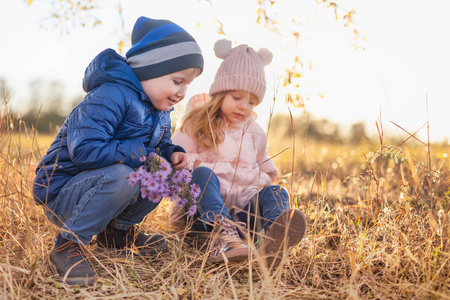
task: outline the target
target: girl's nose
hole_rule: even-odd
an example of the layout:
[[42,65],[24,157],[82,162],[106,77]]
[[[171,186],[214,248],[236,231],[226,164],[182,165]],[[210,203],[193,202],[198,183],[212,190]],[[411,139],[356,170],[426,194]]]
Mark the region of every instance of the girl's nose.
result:
[[246,101],[242,101],[239,106],[241,109],[246,110],[248,106],[248,102]]

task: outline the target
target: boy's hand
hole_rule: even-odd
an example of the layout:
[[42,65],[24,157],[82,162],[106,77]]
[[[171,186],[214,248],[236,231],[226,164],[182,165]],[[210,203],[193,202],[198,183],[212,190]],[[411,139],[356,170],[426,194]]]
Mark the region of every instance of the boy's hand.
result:
[[167,162],[166,159],[160,156],[155,153],[154,156],[154,158],[153,159],[158,161],[162,161],[160,160]]
[[188,164],[188,157],[186,153],[180,152],[174,152],[171,157],[172,163],[175,167],[180,168],[185,168]]

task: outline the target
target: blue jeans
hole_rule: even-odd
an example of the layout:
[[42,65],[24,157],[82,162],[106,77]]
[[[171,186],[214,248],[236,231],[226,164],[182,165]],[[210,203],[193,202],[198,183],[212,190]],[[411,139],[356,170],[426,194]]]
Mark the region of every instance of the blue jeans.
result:
[[129,166],[122,164],[117,164],[98,169],[85,171],[76,175],[67,182],[54,201],[49,202],[46,206],[45,213],[51,222],[62,228],[61,234],[64,238],[76,242],[80,241],[84,244],[88,244],[94,236],[103,231],[109,223],[115,228],[125,230],[136,224],[142,222],[146,215],[155,209],[158,205],[146,199],[142,199],[139,194],[139,184],[133,187],[129,185],[126,177],[134,170]]
[[[198,202],[198,211],[193,217],[199,221],[194,223],[193,230],[202,230],[211,231],[211,226],[207,224],[213,223],[216,215],[221,215],[228,219],[232,219],[229,209],[224,205],[224,201],[220,193],[220,183],[215,173],[210,169],[206,167],[197,167],[192,174],[192,182],[199,185],[203,193],[202,197]],[[255,213],[257,208],[261,212],[262,218],[262,225],[263,229],[267,229],[276,218],[284,211],[290,208],[289,196],[286,190],[278,185],[271,185],[265,187],[254,196],[256,202],[250,201],[244,209],[236,213],[238,221],[245,222],[250,229],[255,228]]]

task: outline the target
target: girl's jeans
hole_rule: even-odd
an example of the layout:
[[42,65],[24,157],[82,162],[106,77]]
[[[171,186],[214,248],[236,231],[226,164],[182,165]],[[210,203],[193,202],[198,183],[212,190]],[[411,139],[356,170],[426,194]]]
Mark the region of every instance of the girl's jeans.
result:
[[51,222],[62,228],[61,235],[66,239],[87,244],[92,240],[93,236],[103,231],[110,222],[112,226],[118,229],[127,230],[132,226],[143,221],[144,217],[159,205],[140,197],[139,192],[139,184],[133,187],[129,185],[126,177],[134,170],[129,166],[122,164],[117,164],[98,169],[85,171],[76,175],[66,183],[56,199],[46,205],[45,213]]
[[[220,183],[215,173],[210,169],[206,167],[197,167],[192,174],[192,182],[199,185],[203,194],[198,203],[198,212],[194,215],[194,219],[201,219],[204,228],[200,228],[199,222],[194,223],[193,229],[210,231],[216,216],[221,215],[228,219],[232,219],[230,212],[224,204],[224,201],[220,193]],[[289,196],[286,190],[277,185],[271,185],[263,188],[259,193],[255,195],[257,201],[255,202],[259,207],[255,207],[251,200],[244,209],[236,214],[238,221],[245,222],[250,229],[255,228],[255,210],[259,209],[262,216],[262,225],[263,229],[267,229],[274,220],[284,211],[290,208]]]

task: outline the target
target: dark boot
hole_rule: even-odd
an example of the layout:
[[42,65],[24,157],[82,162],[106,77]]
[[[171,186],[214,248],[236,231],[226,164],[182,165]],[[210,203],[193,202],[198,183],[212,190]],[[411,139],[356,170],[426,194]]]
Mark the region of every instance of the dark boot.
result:
[[86,256],[83,250],[84,246],[58,236],[58,241],[52,250],[49,256],[50,260],[50,266],[55,273],[59,275],[61,281],[69,285],[88,284],[93,284],[96,280],[96,276],[95,272],[87,261]]
[[118,249],[131,248],[136,250],[141,255],[152,255],[167,249],[167,242],[163,236],[158,234],[146,234],[142,231],[136,232],[134,225],[129,230],[120,230],[108,225],[103,232],[97,235],[97,241],[99,248]]

